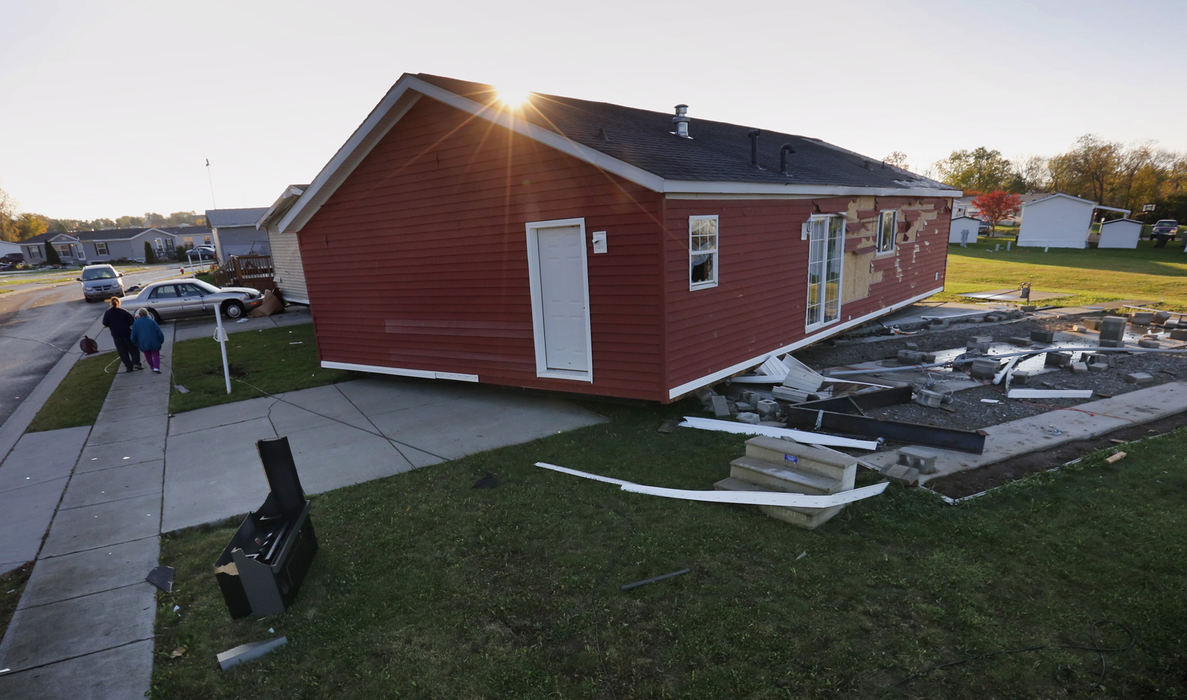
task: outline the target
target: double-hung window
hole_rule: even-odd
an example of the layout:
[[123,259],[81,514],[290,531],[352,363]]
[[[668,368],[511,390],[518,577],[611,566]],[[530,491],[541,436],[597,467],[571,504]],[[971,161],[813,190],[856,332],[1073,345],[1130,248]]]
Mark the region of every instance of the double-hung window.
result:
[[806,328],[810,330],[838,320],[840,316],[845,220],[843,215],[813,215],[808,221],[809,248]]
[[96,241],[94,245],[97,255],[108,255],[109,253],[108,247],[106,242]]
[[718,215],[698,215],[689,217],[689,289],[694,290],[717,286],[718,232]]
[[880,212],[878,222],[876,244],[876,252],[880,254],[885,253],[893,252],[895,244],[895,238],[897,230],[897,210],[888,210]]

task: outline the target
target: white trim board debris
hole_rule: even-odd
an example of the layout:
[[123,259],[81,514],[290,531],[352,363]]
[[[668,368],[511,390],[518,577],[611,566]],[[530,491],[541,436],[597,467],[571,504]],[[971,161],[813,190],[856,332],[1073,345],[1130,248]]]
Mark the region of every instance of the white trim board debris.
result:
[[679,426],[708,430],[749,435],[760,435],[777,438],[789,438],[804,444],[833,446],[874,451],[879,444],[875,441],[848,438],[827,434],[792,429],[686,416]]
[[1035,389],[1010,389],[1006,398],[1015,399],[1020,399],[1033,398],[1037,399],[1052,398],[1091,398],[1093,394],[1093,390],[1089,389],[1083,390],[1057,390]]
[[645,485],[598,475],[538,461],[535,466],[570,475],[617,485],[624,491],[667,498],[705,502],[750,505],[822,509],[846,504],[881,494],[887,488],[889,481],[837,493],[822,495],[757,491],[712,491],[675,489]]

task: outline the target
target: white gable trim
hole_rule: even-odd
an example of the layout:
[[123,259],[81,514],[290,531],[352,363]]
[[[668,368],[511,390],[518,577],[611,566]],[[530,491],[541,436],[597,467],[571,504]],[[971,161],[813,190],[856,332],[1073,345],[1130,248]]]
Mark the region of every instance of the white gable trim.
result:
[[1026,202],[1021,205],[1021,209],[1038,203],[1047,201],[1056,198],[1063,198],[1082,203],[1091,205],[1095,207],[1097,203],[1092,201],[1061,193],[1056,193],[1048,196]]

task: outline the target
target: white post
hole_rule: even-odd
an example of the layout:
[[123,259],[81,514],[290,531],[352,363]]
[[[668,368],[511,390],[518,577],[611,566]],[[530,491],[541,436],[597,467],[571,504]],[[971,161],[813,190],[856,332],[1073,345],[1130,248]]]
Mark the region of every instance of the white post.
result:
[[224,374],[226,390],[227,394],[231,394],[231,386],[229,372],[229,367],[226,350],[227,334],[222,324],[220,310],[216,307],[214,311],[216,322],[216,329],[214,338],[220,345]]

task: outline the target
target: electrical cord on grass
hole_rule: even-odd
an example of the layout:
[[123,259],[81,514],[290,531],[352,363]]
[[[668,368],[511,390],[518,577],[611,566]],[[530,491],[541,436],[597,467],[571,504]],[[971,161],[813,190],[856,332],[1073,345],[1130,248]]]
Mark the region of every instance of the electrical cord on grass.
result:
[[1099,654],[1100,668],[1097,684],[1103,683],[1107,672],[1107,664],[1105,654],[1123,652],[1131,649],[1137,639],[1134,633],[1126,624],[1109,620],[1100,620],[1093,623],[1099,633],[1102,628],[1110,626],[1118,628],[1126,634],[1125,643],[1117,646],[1078,644],[1047,644],[995,651],[937,664],[912,674],[892,686],[894,688],[899,688],[935,671],[1005,655],[1052,649],[1093,652]]

